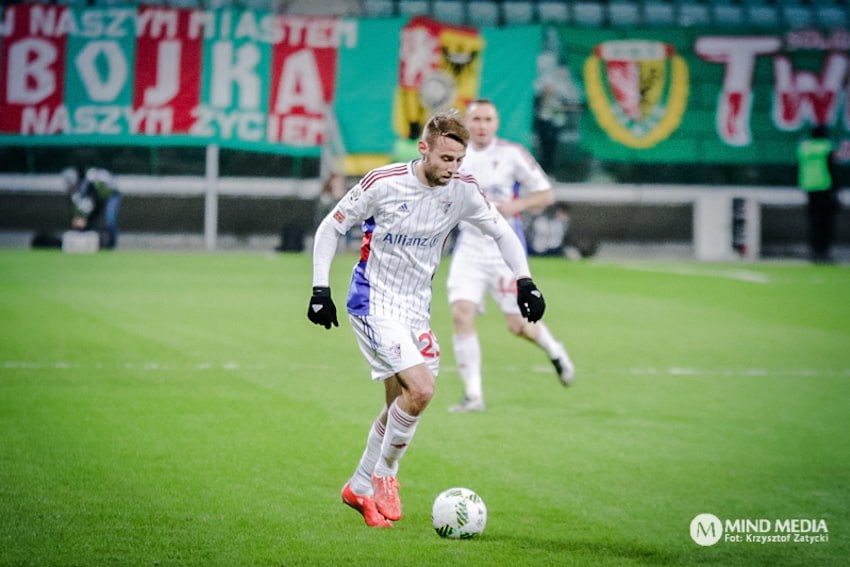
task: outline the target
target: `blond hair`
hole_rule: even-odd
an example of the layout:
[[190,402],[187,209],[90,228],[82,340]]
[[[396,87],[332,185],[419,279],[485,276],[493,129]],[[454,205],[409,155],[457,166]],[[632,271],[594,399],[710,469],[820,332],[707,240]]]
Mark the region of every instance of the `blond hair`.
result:
[[444,136],[454,140],[467,147],[470,136],[469,132],[461,120],[456,109],[436,114],[429,119],[423,130],[422,140],[426,142],[429,146],[433,145],[438,137]]

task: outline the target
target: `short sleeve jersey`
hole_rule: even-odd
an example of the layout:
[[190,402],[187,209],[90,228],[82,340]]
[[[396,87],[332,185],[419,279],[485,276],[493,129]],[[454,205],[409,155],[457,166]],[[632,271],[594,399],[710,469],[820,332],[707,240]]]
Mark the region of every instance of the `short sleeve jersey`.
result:
[[398,320],[412,326],[427,324],[430,318],[431,282],[439,264],[444,243],[451,230],[463,219],[482,229],[497,224],[499,213],[486,200],[472,175],[457,173],[446,185],[431,187],[421,184],[414,173],[417,160],[406,163],[396,163],[371,171],[345,195],[329,214],[337,231],[342,234],[360,222],[364,233],[360,259],[353,269],[347,304],[348,311],[353,315],[380,315]]
[[[518,197],[521,192],[536,192],[548,189],[552,186],[545,174],[534,158],[520,145],[496,138],[488,146],[482,149],[468,148],[465,159],[461,168],[461,173],[469,174],[476,178],[483,193],[494,206]],[[494,240],[468,223],[460,223],[461,233],[455,250],[456,254],[466,255],[489,261],[501,261],[501,256]],[[523,241],[521,225],[518,218],[511,224]]]

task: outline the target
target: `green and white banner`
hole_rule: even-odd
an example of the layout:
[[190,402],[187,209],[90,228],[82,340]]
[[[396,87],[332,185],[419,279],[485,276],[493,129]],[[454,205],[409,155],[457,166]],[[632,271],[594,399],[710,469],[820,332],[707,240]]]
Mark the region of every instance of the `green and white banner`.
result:
[[830,127],[834,138],[842,140],[850,127],[850,107],[847,102],[850,38],[848,32],[737,30],[733,33],[720,33],[715,29],[681,29],[612,31],[560,28],[560,58],[584,96],[586,108],[580,127],[580,148],[602,160],[671,163],[794,163],[796,143],[817,123]]

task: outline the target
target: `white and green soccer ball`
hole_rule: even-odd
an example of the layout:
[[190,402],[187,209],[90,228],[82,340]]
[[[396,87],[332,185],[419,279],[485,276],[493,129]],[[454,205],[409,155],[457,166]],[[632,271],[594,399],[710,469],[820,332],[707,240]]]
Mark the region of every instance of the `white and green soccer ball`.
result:
[[485,527],[487,519],[487,509],[482,499],[473,491],[466,488],[457,487],[446,490],[437,496],[432,507],[432,524],[438,535],[442,537],[458,539],[468,539],[482,533]]

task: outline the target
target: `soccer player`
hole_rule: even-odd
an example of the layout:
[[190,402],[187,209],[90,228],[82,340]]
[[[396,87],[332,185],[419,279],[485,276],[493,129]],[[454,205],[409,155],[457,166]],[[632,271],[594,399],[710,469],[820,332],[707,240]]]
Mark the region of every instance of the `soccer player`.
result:
[[318,227],[315,237],[313,265],[313,291],[308,308],[308,319],[328,329],[339,324],[329,285],[329,270],[339,236],[361,221],[364,232],[360,260],[353,269],[347,304],[349,319],[359,346],[370,367],[372,379],[384,384],[384,407],[370,428],[364,452],[354,473],[342,490],[342,501],[360,512],[369,527],[389,527],[402,516],[397,477],[400,460],[412,441],[421,415],[433,397],[441,350],[430,325],[431,282],[440,261],[442,247],[451,230],[463,219],[490,236],[517,280],[520,312],[531,322],[541,319],[546,304],[533,282],[521,242],[502,216],[485,200],[474,178],[457,172],[466,152],[469,134],[460,119],[442,113],[431,118],[423,130],[418,149],[422,157],[407,163],[397,163],[371,171],[341,199]]
[[[504,314],[510,333],[535,343],[547,353],[562,384],[568,387],[574,379],[575,368],[562,343],[556,340],[542,322],[536,323],[521,318],[516,303],[516,286],[513,272],[504,262],[493,239],[472,224],[460,223],[460,231],[451,262],[447,285],[453,320],[453,346],[459,373],[464,385],[464,398],[460,403],[449,408],[450,413],[484,411],[481,369],[481,348],[475,326],[475,317],[482,312],[486,292],[490,292]],[[473,175],[487,198],[504,216],[512,221],[519,237],[524,241],[519,213],[529,208],[542,208],[554,202],[554,193],[546,176],[533,158],[521,146],[496,138],[500,118],[495,105],[487,99],[478,99],[469,104],[464,121],[471,135],[471,141],[461,172]],[[519,198],[518,188],[529,194]]]

